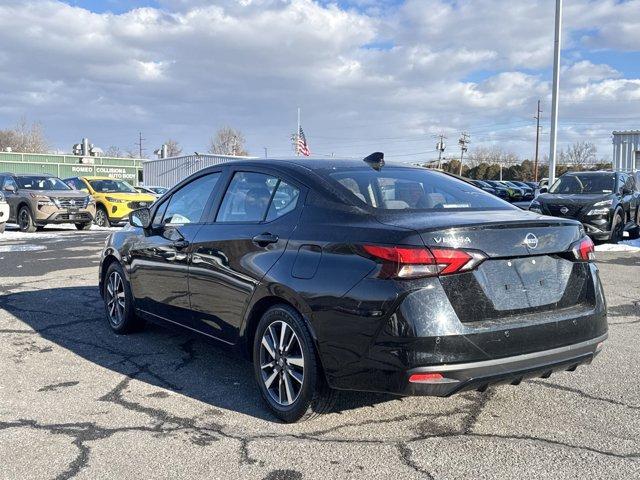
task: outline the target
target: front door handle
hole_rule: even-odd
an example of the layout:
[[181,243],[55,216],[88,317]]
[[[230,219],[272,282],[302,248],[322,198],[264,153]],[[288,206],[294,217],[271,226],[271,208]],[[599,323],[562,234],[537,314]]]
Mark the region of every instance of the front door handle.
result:
[[279,237],[270,233],[263,233],[253,237],[252,242],[260,247],[264,247],[269,244],[278,243]]
[[191,244],[186,240],[178,240],[173,243],[173,247],[177,249],[177,250],[181,250],[188,247]]

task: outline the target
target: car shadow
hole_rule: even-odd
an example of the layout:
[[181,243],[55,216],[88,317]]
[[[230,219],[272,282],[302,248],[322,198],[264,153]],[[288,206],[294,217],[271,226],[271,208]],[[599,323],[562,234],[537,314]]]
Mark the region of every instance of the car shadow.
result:
[[[142,332],[130,335],[113,334],[107,323],[102,300],[96,287],[63,287],[0,295],[0,306],[42,337],[92,363],[137,380],[193,398],[216,408],[231,410],[265,420],[274,421],[255,384],[252,364],[179,327],[172,327],[149,323]],[[390,395],[354,392],[341,392],[335,411],[345,411],[386,402],[398,398]],[[165,390],[157,390],[148,396],[165,396]]]

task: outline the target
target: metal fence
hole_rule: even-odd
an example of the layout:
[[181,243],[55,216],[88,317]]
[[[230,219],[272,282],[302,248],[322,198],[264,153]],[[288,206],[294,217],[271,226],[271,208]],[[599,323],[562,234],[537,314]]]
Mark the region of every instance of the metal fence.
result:
[[170,188],[197,171],[207,167],[239,160],[254,159],[258,157],[245,157],[214,155],[192,155],[144,161],[142,166],[143,170],[143,176],[145,185],[154,186],[159,186]]
[[613,131],[613,161],[614,169],[622,171],[635,171],[640,170],[640,130],[634,130],[630,131]]

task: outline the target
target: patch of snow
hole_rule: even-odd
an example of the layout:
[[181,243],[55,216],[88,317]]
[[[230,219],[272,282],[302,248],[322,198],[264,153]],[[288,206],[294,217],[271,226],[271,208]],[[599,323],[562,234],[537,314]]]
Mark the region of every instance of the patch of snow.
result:
[[0,245],[0,253],[11,252],[36,251],[45,250],[48,248],[46,246],[40,245],[20,244],[22,245]]
[[625,240],[617,244],[607,244],[596,245],[595,249],[596,251],[613,252],[640,252],[640,239],[633,240]]

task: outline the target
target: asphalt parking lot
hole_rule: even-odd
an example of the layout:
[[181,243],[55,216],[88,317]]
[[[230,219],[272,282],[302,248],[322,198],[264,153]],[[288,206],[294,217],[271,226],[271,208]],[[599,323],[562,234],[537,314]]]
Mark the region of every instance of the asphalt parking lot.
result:
[[253,381],[251,366],[194,337],[153,325],[138,335],[116,336],[108,329],[97,287],[98,256],[108,231],[77,232],[48,230],[27,237],[12,231],[0,238],[0,479],[188,478],[265,479],[394,478],[639,478],[640,470],[640,251],[598,252],[597,257],[608,300],[610,337],[602,353],[591,366],[514,386],[497,387],[485,393],[467,393],[447,399],[403,398],[357,393],[343,394],[336,412],[321,419],[297,425],[280,424],[266,412]]

